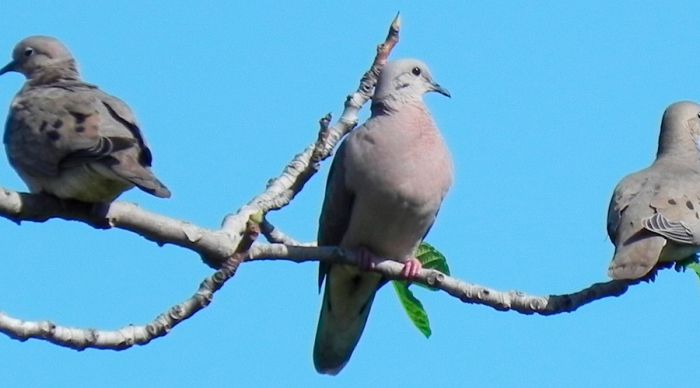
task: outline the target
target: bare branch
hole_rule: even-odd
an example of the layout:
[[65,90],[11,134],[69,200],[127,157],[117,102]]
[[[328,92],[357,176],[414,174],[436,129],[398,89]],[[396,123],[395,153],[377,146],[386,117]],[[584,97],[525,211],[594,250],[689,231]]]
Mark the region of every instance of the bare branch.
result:
[[385,41],[377,47],[377,53],[370,69],[364,74],[356,91],[347,97],[344,106],[344,110],[338,122],[333,126],[329,128],[330,115],[324,116],[320,121],[320,130],[317,141],[295,157],[285,168],[280,176],[270,181],[267,186],[265,192],[255,197],[235,214],[229,215],[223,221],[222,229],[231,233],[240,229],[251,214],[261,211],[265,213],[272,210],[279,210],[291,202],[298,192],[302,190],[305,184],[318,170],[318,163],[329,157],[340,139],[357,125],[359,109],[370,100],[379,74],[385,64],[390,53],[399,41],[400,20],[398,14],[391,25]]
[[[580,291],[569,294],[560,295],[538,296],[529,295],[519,291],[499,291],[475,284],[471,284],[447,275],[433,269],[422,269],[412,282],[421,283],[439,289],[459,299],[464,303],[485,305],[500,311],[512,310],[524,314],[530,314],[551,315],[574,311],[580,307],[596,300],[608,297],[619,296],[626,292],[629,287],[639,281],[612,281],[601,283],[597,283]],[[335,247],[292,246],[280,244],[256,244],[251,249],[248,261],[269,260],[285,260],[299,263],[310,261],[324,261],[352,265],[357,265],[355,254],[351,251]],[[387,259],[376,264],[372,271],[379,273],[391,280],[403,280],[401,273],[403,267],[401,263]]]
[[222,261],[232,256],[235,250],[233,240],[223,232],[206,229],[190,223],[147,211],[134,204],[123,202],[115,202],[108,204],[92,205],[75,201],[65,201],[52,196],[38,194],[18,193],[0,187],[0,215],[18,223],[22,221],[44,222],[53,218],[57,218],[83,222],[97,228],[109,228],[114,227],[134,232],[160,245],[168,243],[183,247],[199,253],[202,257]]
[[66,327],[60,326],[50,321],[22,321],[0,312],[0,331],[12,338],[22,341],[32,338],[45,340],[58,345],[78,350],[89,348],[123,350],[136,345],[144,345],[156,338],[164,336],[174,327],[203,309],[211,303],[214,293],[220,289],[226,282],[234,276],[240,263],[244,260],[252,244],[259,234],[260,230],[256,223],[249,221],[247,225],[247,229],[235,253],[232,257],[225,261],[221,268],[208,278],[204,279],[193,296],[168,310],[154,319],[151,323],[139,326],[129,325],[117,330],[111,331]]
[[[154,339],[165,335],[175,326],[209,305],[215,292],[234,276],[241,261],[280,260],[303,262],[320,260],[356,265],[354,253],[335,247],[316,247],[311,244],[300,244],[263,219],[261,226],[251,222],[251,217],[283,208],[290,203],[319,168],[320,162],[328,158],[339,141],[357,125],[359,111],[370,99],[379,74],[390,53],[399,40],[400,21],[398,15],[392,23],[385,41],[377,47],[377,53],[369,70],[364,74],[356,91],[348,96],[339,120],[332,127],[330,114],[320,119],[318,138],[284,168],[280,176],[269,181],[264,192],[252,199],[236,213],[225,216],[220,230],[212,230],[144,210],[132,204],[121,202],[99,205],[60,200],[49,196],[14,192],[0,188],[0,215],[18,223],[25,221],[42,222],[54,218],[79,221],[100,229],[116,227],[136,233],[161,245],[170,243],[199,253],[207,264],[220,269],[201,283],[196,293],[190,298],[171,308],[147,325],[139,326],[130,325],[115,331],[108,331],[62,327],[49,321],[27,322],[0,313],[0,332],[19,340],[34,338],[79,350],[87,348],[113,349],[117,350],[145,344]],[[431,269],[422,269],[414,281],[440,289],[466,303],[486,305],[501,311],[513,310],[525,314],[550,315],[573,311],[586,304],[602,298],[621,295],[639,281],[613,281],[595,284],[578,292],[563,295],[533,296],[517,291],[502,292],[462,281]],[[401,279],[402,264],[388,259],[377,263],[372,270],[390,279]],[[261,231],[272,244],[251,245]]]
[[333,148],[345,134],[357,125],[358,117],[358,113],[361,108],[372,96],[379,74],[386,63],[391,52],[399,41],[400,23],[400,18],[398,14],[392,22],[385,41],[377,47],[377,53],[371,67],[363,76],[356,92],[348,96],[345,103],[344,111],[336,125],[328,131],[320,133],[318,143],[325,145],[312,155],[312,160],[316,162],[326,159],[330,155]]
[[[61,327],[49,321],[32,322],[20,320],[0,313],[0,332],[19,340],[32,338],[43,339],[56,344],[80,350],[85,348],[122,349],[147,343],[153,339],[167,334],[171,328],[188,318],[208,305],[217,290],[234,275],[247,250],[259,232],[250,230],[250,220],[252,216],[281,208],[287,205],[318,170],[318,164],[329,156],[340,139],[357,124],[359,110],[370,98],[379,73],[391,51],[398,41],[399,23],[398,16],[392,23],[386,41],[379,46],[372,67],[362,78],[358,90],[348,97],[340,121],[330,128],[331,116],[326,114],[320,121],[320,129],[317,141],[293,159],[278,177],[269,182],[264,192],[253,199],[236,213],[224,217],[221,230],[210,230],[189,223],[146,211],[133,204],[118,202],[96,205],[58,199],[47,195],[20,193],[0,188],[0,215],[19,224],[23,221],[44,222],[52,218],[79,221],[99,229],[118,228],[134,232],[160,245],[170,243],[199,253],[205,263],[219,270],[212,276],[204,280],[193,297],[173,307],[146,326],[130,326],[114,331]],[[296,242],[265,221],[266,236],[273,241]]]
[[302,246],[315,246],[315,243],[301,243],[287,235],[273,225],[266,219],[261,223],[261,232],[266,238],[270,243],[276,243],[289,245]]
[[320,122],[320,132],[317,141],[295,157],[285,168],[280,176],[270,181],[263,193],[255,197],[235,214],[224,217],[221,230],[212,230],[199,227],[190,223],[149,212],[129,203],[117,202],[101,206],[93,206],[77,202],[59,200],[50,196],[19,193],[0,188],[0,215],[15,222],[27,221],[42,222],[53,218],[80,221],[99,229],[114,227],[134,232],[161,245],[169,243],[197,252],[208,265],[218,269],[234,252],[234,247],[239,243],[248,220],[252,215],[282,208],[288,204],[318,170],[318,161],[327,158],[341,137],[352,129],[356,123],[359,109],[371,98],[371,93],[379,73],[391,51],[398,41],[399,27],[398,17],[393,22],[385,42],[380,45],[371,68],[363,76],[357,91],[348,98],[340,121],[330,128],[330,115],[324,116]]

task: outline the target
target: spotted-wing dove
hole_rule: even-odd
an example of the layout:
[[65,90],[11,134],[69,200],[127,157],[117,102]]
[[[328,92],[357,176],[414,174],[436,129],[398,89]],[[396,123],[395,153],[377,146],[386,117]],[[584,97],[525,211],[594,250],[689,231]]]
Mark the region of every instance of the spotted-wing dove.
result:
[[11,62],[0,70],[0,75],[12,71],[22,73],[27,80],[12,102],[5,129],[4,142],[10,163],[32,192],[45,192],[61,198],[95,203],[112,201],[124,191],[136,186],[142,190],[159,197],[170,197],[170,192],[150,171],[152,156],[133,114],[124,102],[103,92],[96,86],[81,80],[75,60],[65,46],[55,38],[43,36],[33,36],[20,41],[14,49]]
[[[434,82],[427,66],[420,61],[408,59],[387,63],[380,75],[372,101],[372,115],[363,125],[354,130],[340,146],[334,159],[328,179],[325,198],[319,222],[318,245],[336,245],[357,251],[366,270],[380,257],[404,262],[404,275],[408,278],[414,277],[420,268],[420,263],[415,257],[415,251],[435,220],[442,201],[451,185],[453,167],[449,152],[422,98],[425,93],[433,91],[449,96],[447,91]],[[319,373],[337,374],[348,361],[364,329],[376,291],[385,282],[380,275],[353,266],[320,264],[319,288],[325,278],[325,288],[314,346],[314,364]]]
[[615,279],[642,279],[653,278],[657,268],[668,265],[672,262],[687,259],[700,250],[700,153],[698,146],[700,135],[700,105],[690,102],[678,102],[669,106],[664,113],[661,125],[657,157],[650,167],[625,177],[615,188],[609,208],[607,226],[609,236],[615,247],[615,253],[608,272],[609,276]]

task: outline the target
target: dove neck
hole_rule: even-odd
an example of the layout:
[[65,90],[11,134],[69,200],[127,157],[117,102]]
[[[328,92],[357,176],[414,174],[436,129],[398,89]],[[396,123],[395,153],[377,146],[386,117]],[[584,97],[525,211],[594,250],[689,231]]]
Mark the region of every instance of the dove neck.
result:
[[79,81],[80,77],[75,60],[70,59],[70,60],[58,62],[49,66],[45,66],[36,70],[31,74],[29,83],[33,85],[39,85],[53,83],[61,81]]
[[419,108],[420,110],[427,111],[427,110],[421,98],[398,98],[393,95],[388,95],[381,99],[377,100],[372,100],[371,109],[371,113],[373,116],[389,114],[395,113],[407,106],[412,107]]
[[680,139],[672,139],[675,141],[669,142],[660,141],[657,153],[657,160],[679,160],[696,162],[700,162],[700,152],[698,149],[698,144],[691,139],[685,139],[685,142]]
[[670,158],[687,160],[691,160],[695,161],[700,159],[700,153],[698,141],[698,135],[692,126],[684,125],[675,125],[668,127],[661,131],[657,153],[657,159],[664,158]]

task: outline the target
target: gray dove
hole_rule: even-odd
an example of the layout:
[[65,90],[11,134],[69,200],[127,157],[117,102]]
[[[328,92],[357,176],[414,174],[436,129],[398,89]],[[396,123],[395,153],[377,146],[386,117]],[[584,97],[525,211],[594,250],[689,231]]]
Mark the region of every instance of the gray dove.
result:
[[9,72],[18,72],[26,76],[26,82],[12,102],[5,129],[4,142],[10,163],[32,192],[43,192],[62,198],[94,203],[110,202],[123,192],[135,186],[148,193],[165,199],[172,194],[150,171],[152,156],[131,110],[124,102],[81,80],[76,62],[66,47],[55,38],[44,36],[33,36],[20,41],[13,50],[12,61],[0,70],[0,75]]
[[657,268],[668,266],[673,262],[690,258],[700,250],[700,152],[697,144],[700,139],[700,105],[692,102],[679,102],[668,106],[663,116],[656,159],[650,167],[625,177],[615,188],[609,208],[607,226],[609,236],[615,247],[615,253],[609,268],[609,276],[615,279],[653,279]]
[[325,288],[314,346],[314,362],[318,373],[337,374],[348,361],[363,332],[376,291],[386,282],[379,274],[365,271],[383,257],[404,263],[403,275],[408,279],[414,278],[422,266],[415,256],[415,251],[434,222],[442,201],[452,183],[453,168],[450,154],[438,129],[422,99],[426,92],[437,92],[449,97],[449,93],[434,81],[427,66],[418,60],[406,59],[387,63],[381,73],[372,99],[371,116],[365,123],[349,134],[336,153],[328,178],[325,197],[319,222],[318,245],[335,245],[356,251],[360,258],[360,267],[321,263],[319,274],[319,289],[325,277]]

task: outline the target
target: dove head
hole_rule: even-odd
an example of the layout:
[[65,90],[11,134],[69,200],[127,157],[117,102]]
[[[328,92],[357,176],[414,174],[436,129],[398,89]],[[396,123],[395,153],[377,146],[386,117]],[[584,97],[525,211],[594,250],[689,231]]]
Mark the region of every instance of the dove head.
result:
[[9,72],[19,72],[29,79],[35,78],[39,75],[46,72],[55,73],[60,76],[72,75],[77,77],[78,73],[75,61],[68,49],[59,41],[53,37],[43,36],[31,36],[20,41],[15,47],[12,54],[12,61],[4,67],[0,69],[0,75]]
[[700,105],[696,103],[687,101],[681,101],[670,105],[665,111],[662,120],[657,157],[665,156],[674,157],[683,157],[691,155],[692,159],[697,159],[700,154],[699,146],[700,134]]
[[402,103],[410,101],[421,100],[423,95],[428,92],[436,92],[444,95],[450,98],[450,93],[444,88],[434,81],[427,65],[419,60],[411,59],[403,59],[389,62],[388,62],[380,73],[373,98],[373,103],[390,103],[395,102]]

